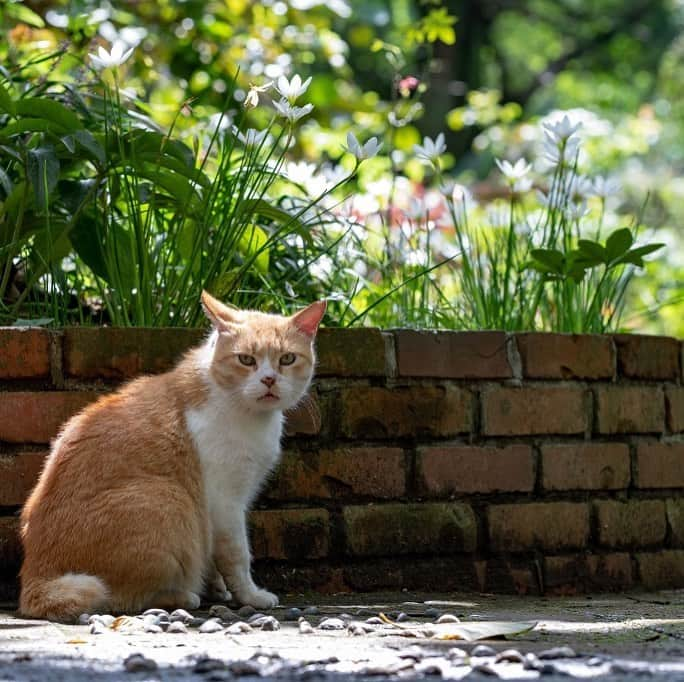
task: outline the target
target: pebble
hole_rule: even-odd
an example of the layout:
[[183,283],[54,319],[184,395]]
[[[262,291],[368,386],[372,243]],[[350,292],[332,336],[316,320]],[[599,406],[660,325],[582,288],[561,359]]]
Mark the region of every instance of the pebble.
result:
[[247,618],[247,622],[251,624],[253,622],[265,616],[266,615],[260,612],[256,612]]
[[226,628],[225,633],[230,635],[237,634],[242,634],[246,633],[253,632],[252,626],[247,623],[242,621],[239,621]]
[[349,635],[354,636],[365,636],[367,633],[366,629],[359,623],[351,623],[348,627],[348,631]]
[[460,619],[456,616],[452,614],[443,614],[437,618],[436,622],[437,624],[448,623],[459,623]]
[[343,620],[339,618],[325,618],[319,623],[318,628],[324,630],[341,630],[345,628],[345,624]]
[[274,617],[269,615],[264,615],[254,620],[250,619],[249,623],[255,628],[258,628],[264,631],[275,631],[280,629],[280,624],[278,620]]
[[193,669],[193,673],[207,673],[219,670],[227,670],[227,665],[219,659],[212,658],[207,656],[204,656],[197,661]]
[[114,616],[107,614],[102,615],[94,614],[89,617],[87,623],[91,624],[95,622],[99,622],[103,624],[105,628],[109,627],[114,622],[115,618]]
[[319,609],[315,606],[309,606],[304,609],[303,612],[304,615],[318,615],[319,613]]
[[199,628],[199,632],[204,634],[217,632],[224,630],[223,626],[218,618],[212,618],[205,621]]
[[464,663],[468,656],[467,651],[458,647],[453,647],[448,651],[447,655],[452,661],[456,661]]
[[143,623],[146,625],[159,625],[160,621],[160,619],[159,615],[155,614],[148,614],[147,616],[143,616]]
[[310,634],[314,632],[313,628],[309,622],[303,618],[300,618],[299,623],[299,632],[302,634]]
[[82,625],[86,625],[90,623],[90,614],[84,613],[78,617],[77,624]]
[[143,631],[147,633],[155,633],[153,634],[161,633],[163,630],[160,625],[153,623],[149,622],[144,624]]
[[514,649],[507,649],[497,654],[495,660],[495,664],[503,661],[507,662],[511,662],[520,663],[524,662],[524,656],[518,651]]
[[496,651],[492,648],[485,645],[477,645],[471,650],[470,655],[472,657],[477,657],[496,656]]
[[283,620],[287,622],[297,621],[302,614],[302,610],[296,607],[292,607],[285,610],[283,614]]
[[428,675],[435,675],[444,676],[444,673],[451,667],[448,661],[442,657],[430,657],[418,662],[415,664],[414,669],[417,673]]
[[238,676],[255,675],[260,676],[261,672],[261,667],[256,661],[248,660],[239,660],[231,662],[228,666],[228,669],[233,675]]
[[106,633],[106,628],[102,622],[98,620],[91,622],[89,629],[90,634],[97,635]]
[[408,614],[404,612],[399,612],[396,617],[396,621],[398,622],[402,622],[408,620],[409,618]]
[[441,611],[433,607],[426,609],[425,613],[424,615],[429,618],[437,619],[438,618],[442,615]]
[[188,632],[187,626],[180,620],[176,620],[171,622],[167,628],[167,632],[176,634],[180,633],[184,634]]
[[499,676],[496,670],[490,664],[486,663],[479,663],[472,666],[472,672],[478,672],[485,675],[498,677]]
[[571,648],[567,646],[561,646],[538,652],[537,657],[542,660],[551,660],[565,658],[573,658],[577,657],[576,652]]
[[141,614],[145,617],[150,615],[159,616],[164,615],[168,617],[169,616],[168,612],[164,609],[156,608],[149,608]]
[[253,615],[257,612],[255,608],[249,605],[243,605],[237,612],[238,616],[242,618],[248,618]]
[[124,667],[127,672],[135,673],[138,672],[150,672],[158,669],[157,663],[153,660],[139,653],[135,653],[128,656],[124,661]]
[[190,621],[186,621],[186,625],[188,625],[191,627],[196,628],[201,626],[206,622],[206,618],[196,617],[191,617]]
[[366,619],[365,622],[369,624],[376,625],[383,625],[384,621],[380,618],[377,616],[373,616]]
[[185,623],[189,622],[194,617],[189,612],[183,609],[176,609],[170,614],[169,618],[170,622],[174,622],[179,621]]
[[220,604],[212,605],[209,611],[209,616],[219,618],[223,621],[233,621],[238,620],[238,615],[233,611],[229,608],[224,605]]

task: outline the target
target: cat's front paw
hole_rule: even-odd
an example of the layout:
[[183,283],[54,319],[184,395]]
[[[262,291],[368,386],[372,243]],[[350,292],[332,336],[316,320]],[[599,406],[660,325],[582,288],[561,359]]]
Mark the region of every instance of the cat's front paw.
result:
[[243,593],[238,596],[241,603],[261,609],[269,609],[279,605],[279,598],[275,594],[263,589],[257,588],[247,593]]

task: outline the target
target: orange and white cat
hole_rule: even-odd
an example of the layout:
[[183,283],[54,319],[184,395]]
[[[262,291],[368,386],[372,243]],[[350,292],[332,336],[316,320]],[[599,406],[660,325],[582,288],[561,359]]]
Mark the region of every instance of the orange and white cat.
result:
[[284,411],[296,405],[305,394],[314,372],[314,336],[327,306],[319,301],[289,317],[231,309],[204,292],[201,303],[214,328],[206,342],[189,352],[171,372],[137,379],[74,416],[56,439],[39,480],[23,510],[21,520],[24,560],[21,572],[20,611],[28,616],[67,621],[85,612],[137,612],[146,607],[197,608],[203,590],[214,598],[231,599],[230,588],[239,602],[266,609],[278,604],[277,596],[256,586],[251,576],[246,513],[264,481],[279,460]]

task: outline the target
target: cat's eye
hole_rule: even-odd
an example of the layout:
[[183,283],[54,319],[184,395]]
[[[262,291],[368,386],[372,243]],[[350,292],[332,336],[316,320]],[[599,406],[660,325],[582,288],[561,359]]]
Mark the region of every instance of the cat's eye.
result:
[[240,363],[246,366],[254,366],[256,363],[255,357],[250,355],[244,354],[239,354],[238,359]]
[[293,353],[286,353],[281,356],[280,361],[280,365],[284,366],[291,365],[295,362],[297,356]]

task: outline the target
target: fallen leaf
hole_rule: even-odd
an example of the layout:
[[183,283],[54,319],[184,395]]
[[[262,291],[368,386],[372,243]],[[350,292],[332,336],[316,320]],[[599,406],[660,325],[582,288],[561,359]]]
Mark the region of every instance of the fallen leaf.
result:
[[471,641],[507,637],[522,634],[528,632],[536,627],[537,621],[506,622],[508,621],[477,621],[479,622],[453,624],[453,623],[432,626],[435,631],[434,638],[442,640],[460,640]]

